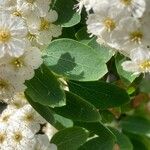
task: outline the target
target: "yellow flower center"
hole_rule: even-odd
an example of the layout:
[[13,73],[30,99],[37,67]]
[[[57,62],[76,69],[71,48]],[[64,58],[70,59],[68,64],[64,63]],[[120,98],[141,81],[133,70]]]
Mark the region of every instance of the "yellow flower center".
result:
[[33,4],[35,1],[36,0],[26,0],[27,2]]
[[14,11],[13,14],[14,16],[21,17],[22,16],[21,12],[17,11]]
[[1,29],[0,30],[0,41],[1,43],[5,43],[9,41],[11,37],[11,35],[10,31],[8,31],[4,29],[5,30]]
[[140,68],[143,70],[147,70],[150,69],[150,60],[148,60],[144,61],[144,62],[140,64]]
[[104,21],[104,24],[108,32],[112,31],[116,28],[116,24],[114,20],[110,18],[106,18]]
[[9,120],[10,116],[11,115],[5,115],[7,116],[3,116],[2,120],[3,122],[7,122]]
[[21,132],[15,132],[13,136],[13,139],[16,140],[14,141],[19,143],[22,139],[23,137],[21,133]]
[[0,143],[1,145],[4,141],[6,136],[4,135],[6,134],[0,133]]
[[7,86],[9,86],[7,82],[2,79],[0,79],[0,91],[3,91],[9,87]]
[[130,39],[132,42],[139,43],[140,45],[142,38],[143,40],[143,33],[142,33],[139,31],[134,31],[136,32],[131,32],[130,35]]
[[132,0],[121,0],[121,1],[124,5],[128,6],[132,4]]
[[32,113],[28,113],[24,116],[23,120],[28,122],[32,122],[34,119],[34,115]]
[[31,33],[28,33],[27,37],[30,41],[34,41],[36,39],[36,35]]
[[21,68],[25,65],[24,64],[21,58],[16,58],[18,59],[14,59],[12,62],[12,63],[15,67],[16,68]]
[[43,18],[41,18],[41,22],[40,29],[41,31],[46,30],[48,30],[50,26],[50,22],[47,20]]

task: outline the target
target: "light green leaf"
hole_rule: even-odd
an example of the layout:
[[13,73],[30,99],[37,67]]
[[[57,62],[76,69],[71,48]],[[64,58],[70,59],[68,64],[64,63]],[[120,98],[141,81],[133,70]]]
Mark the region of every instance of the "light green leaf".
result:
[[52,70],[55,72],[64,76],[67,78],[75,80],[86,81],[97,80],[104,76],[107,72],[107,67],[106,65],[101,58],[99,58],[97,53],[95,50],[88,46],[74,40],[68,39],[60,39],[53,41],[49,46],[45,52],[44,59],[45,64]]
[[61,85],[57,79],[48,68],[44,65],[42,65],[37,71],[36,69],[35,77],[28,81],[26,81],[27,91],[26,89],[26,94],[35,102],[37,102],[43,105],[54,107],[57,106],[57,107],[64,106],[65,104],[65,94],[61,86]]
[[137,75],[133,75],[133,73],[128,72],[124,70],[123,69],[121,65],[125,60],[126,62],[126,58],[123,56],[118,54],[115,59],[115,60],[117,71],[121,79],[128,85],[132,83],[138,76]]

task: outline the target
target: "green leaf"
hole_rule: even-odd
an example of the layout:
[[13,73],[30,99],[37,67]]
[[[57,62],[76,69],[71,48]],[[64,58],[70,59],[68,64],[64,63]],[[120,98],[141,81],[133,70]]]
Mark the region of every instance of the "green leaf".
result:
[[91,104],[85,101],[85,100],[74,94],[69,92],[66,92],[66,105],[62,107],[56,108],[58,107],[56,107],[53,109],[56,113],[65,117],[71,119],[75,121],[79,121],[92,122],[100,121],[101,119],[101,117],[97,109]]
[[77,150],[80,145],[82,145],[86,141],[88,137],[88,133],[82,128],[78,127],[74,127],[72,128],[68,128],[60,131],[54,135],[51,141],[51,143],[53,143],[57,145],[58,150]]
[[134,74],[123,70],[122,66],[121,65],[125,60],[126,62],[126,58],[123,56],[118,54],[115,59],[115,60],[117,71],[120,77],[127,85],[132,83],[138,76],[136,75],[132,75]]
[[35,77],[28,81],[26,81],[27,91],[26,89],[26,94],[34,101],[39,103],[43,105],[54,107],[57,106],[57,107],[66,105],[65,104],[65,94],[61,86],[61,85],[57,79],[47,67],[43,64],[37,71],[36,69]]
[[46,119],[46,122],[47,120],[50,124],[54,125],[56,121],[55,120],[53,112],[52,112],[48,106],[45,106],[33,101],[30,97],[31,96],[26,95],[28,94],[26,92],[25,95],[27,99],[30,104],[42,117]]
[[96,107],[100,109],[104,109],[121,106],[122,105],[127,103],[131,100],[130,99],[128,95],[125,90],[118,87],[112,84],[107,83],[98,81],[81,82],[75,81],[68,81],[68,84],[70,91],[78,95],[91,103]]
[[144,118],[140,117],[128,117],[124,119],[121,121],[121,126],[123,130],[128,132],[131,133],[139,135],[143,135],[149,137],[150,137],[150,121]]
[[88,46],[92,47],[97,53],[99,58],[102,60],[103,60],[103,62],[107,63],[115,53],[116,52],[111,49],[111,48],[104,46],[106,45],[98,44],[96,41],[96,37],[93,38],[89,41]]
[[93,139],[92,139],[87,142],[82,146],[81,146],[79,150],[112,150],[113,147],[116,139],[115,138],[115,137],[111,131],[102,124],[100,123],[75,123],[78,125],[85,128],[90,131],[90,132],[98,135],[100,137],[97,137]]
[[99,58],[97,53],[95,50],[88,46],[74,40],[68,39],[59,39],[54,41],[49,45],[49,46],[46,51],[44,57],[43,57],[46,64],[49,68],[55,72],[64,76],[67,78],[74,80],[87,81],[97,80],[104,76],[107,72],[107,67],[106,65],[101,58]]
[[81,19],[81,16],[76,11],[74,8],[74,6],[76,3],[72,0],[67,0],[69,1],[63,0],[56,0],[53,6],[53,9],[57,11],[58,15],[58,21],[57,19],[56,23],[61,25],[63,27],[70,27],[75,25],[79,23]]
[[95,123],[91,122],[87,122],[89,123],[85,122],[84,123],[82,122],[75,122],[75,125],[85,128],[90,131],[90,132],[95,134],[101,137],[106,137],[114,140],[115,141],[116,140],[115,135],[111,132],[109,128],[105,127],[102,123],[98,122],[93,122]]
[[94,138],[85,143],[84,145],[79,148],[79,150],[112,150],[114,145],[114,141],[111,139],[107,139],[107,137],[98,137]]
[[110,128],[110,129],[116,137],[117,141],[117,143],[119,146],[120,150],[133,150],[133,146],[130,140],[127,136],[115,129],[114,128]]
[[140,84],[140,91],[146,93],[150,93],[150,76],[148,73],[142,80]]
[[84,27],[80,29],[75,35],[75,36],[77,39],[79,41],[85,44],[88,44],[90,41],[91,40],[89,36],[90,36],[87,32],[87,27]]

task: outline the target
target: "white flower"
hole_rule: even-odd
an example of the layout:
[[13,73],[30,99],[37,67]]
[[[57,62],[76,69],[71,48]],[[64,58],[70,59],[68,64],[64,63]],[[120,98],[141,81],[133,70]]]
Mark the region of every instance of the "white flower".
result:
[[59,26],[54,24],[55,21],[57,20],[58,16],[57,12],[53,10],[50,10],[45,17],[39,18],[35,18],[34,16],[27,20],[28,22],[27,21],[29,28],[30,34],[28,36],[29,40],[33,43],[37,43],[36,42],[40,44],[41,45],[48,45],[52,39],[53,37],[57,37],[61,35],[61,30],[63,29]]
[[14,110],[13,109],[9,109],[8,106],[2,113],[0,117],[0,127],[2,123],[3,124],[9,125],[9,122],[11,117],[14,113]]
[[31,129],[30,131],[30,129],[23,126],[20,126],[20,124],[18,124],[14,122],[14,123],[9,126],[7,130],[7,143],[5,144],[5,148],[8,150],[34,150],[36,142],[36,138],[35,140],[34,135],[32,131]]
[[28,104],[26,105],[17,111],[16,112],[12,117],[11,120],[13,122],[15,121],[16,122],[22,126],[26,126],[26,127],[31,129],[33,133],[37,133],[40,129],[40,124],[45,124],[46,122],[46,120],[42,117],[33,109],[31,105]]
[[7,109],[14,110],[15,111],[21,108],[27,104],[28,104],[28,103],[23,92],[19,92],[21,93],[16,93],[12,99],[10,100],[12,101],[8,100],[9,102],[9,106],[8,104]]
[[117,31],[112,32],[111,37],[111,46],[112,46],[117,49],[121,51],[126,55],[128,56],[131,50],[139,47],[139,46],[143,47],[147,47],[148,44],[149,46],[150,37],[149,30],[148,26],[141,25],[141,24],[137,19],[130,17],[127,18],[120,21],[120,29],[119,27]]
[[27,35],[27,28],[24,22],[21,18],[11,16],[11,15],[5,12],[1,12],[0,15],[0,57],[3,57],[6,53],[10,55],[11,56],[18,57],[23,54],[27,44],[27,42],[25,38]]
[[2,150],[6,150],[3,148],[7,148],[4,146],[7,142],[7,132],[6,131],[8,126],[6,124],[0,123],[0,149]]
[[17,92],[21,92],[25,90],[26,87],[25,86],[23,83],[23,81],[18,78],[16,78],[16,75],[15,75],[11,72],[10,71],[7,67],[3,66],[0,66],[0,98],[1,100],[6,99],[11,99]]
[[6,57],[2,58],[0,62],[4,62],[2,63],[5,64],[8,68],[10,70],[13,72],[23,80],[28,80],[34,77],[34,69],[37,69],[42,63],[41,52],[38,48],[34,47],[31,47],[26,50],[22,56],[16,58],[12,57]]
[[52,138],[58,131],[56,128],[51,125],[52,124],[47,123],[45,129],[44,127],[43,131],[48,137],[50,141]]
[[111,4],[115,7],[122,9],[124,9],[124,11],[127,11],[131,13],[134,17],[138,17],[138,18],[142,17],[143,14],[145,10],[146,6],[145,0],[113,0],[109,3]]
[[29,14],[33,12],[34,13],[38,16],[40,17],[44,17],[48,11],[49,9],[50,1],[48,0],[17,0],[17,6],[18,8],[22,8],[22,12],[25,14]]
[[88,32],[92,34],[103,38],[107,38],[107,36],[109,37],[111,32],[117,29],[119,25],[119,22],[121,18],[126,16],[126,14],[119,9],[114,8],[110,8],[109,5],[105,4],[99,11],[99,12],[94,14],[90,14],[88,17],[87,24]]
[[150,72],[150,51],[146,49],[140,48],[139,46],[139,48],[132,50],[130,56],[131,60],[123,62],[122,65],[123,69],[129,72],[133,72],[135,74],[146,73]]

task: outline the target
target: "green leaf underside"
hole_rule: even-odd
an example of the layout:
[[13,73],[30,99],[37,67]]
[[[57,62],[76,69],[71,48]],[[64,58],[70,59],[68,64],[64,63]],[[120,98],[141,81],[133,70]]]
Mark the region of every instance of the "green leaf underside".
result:
[[79,146],[86,142],[87,138],[88,138],[88,134],[83,128],[77,127],[72,127],[74,128],[69,128],[62,130],[55,134],[51,140],[51,143],[53,143],[57,145],[58,150],[77,150]]
[[101,58],[100,59],[96,51],[90,47],[74,40],[68,39],[59,39],[54,41],[49,45],[49,46],[45,52],[44,56],[43,56],[45,64],[53,71],[69,79],[83,81],[90,81],[97,80],[104,76],[107,72],[107,67],[106,65]]
[[28,87],[26,91],[27,95],[29,95],[32,100],[39,103],[43,105],[54,107],[58,107],[66,105],[65,104],[65,94],[61,86],[61,85],[57,79],[47,67],[43,64],[37,71],[36,69],[35,77],[28,81],[26,81],[26,86]]
[[85,100],[74,94],[69,92],[66,92],[66,105],[62,107],[57,108],[56,106],[53,110],[56,112],[56,113],[65,117],[73,120],[74,121],[92,122],[96,122],[101,120],[101,117],[98,110],[91,104],[85,101]]
[[131,100],[130,99],[128,95],[125,90],[118,87],[114,85],[108,83],[96,81],[83,82],[73,81],[68,81],[68,83],[70,91],[78,95],[91,103],[96,107],[99,109],[104,109],[121,106],[122,105],[127,103]]

